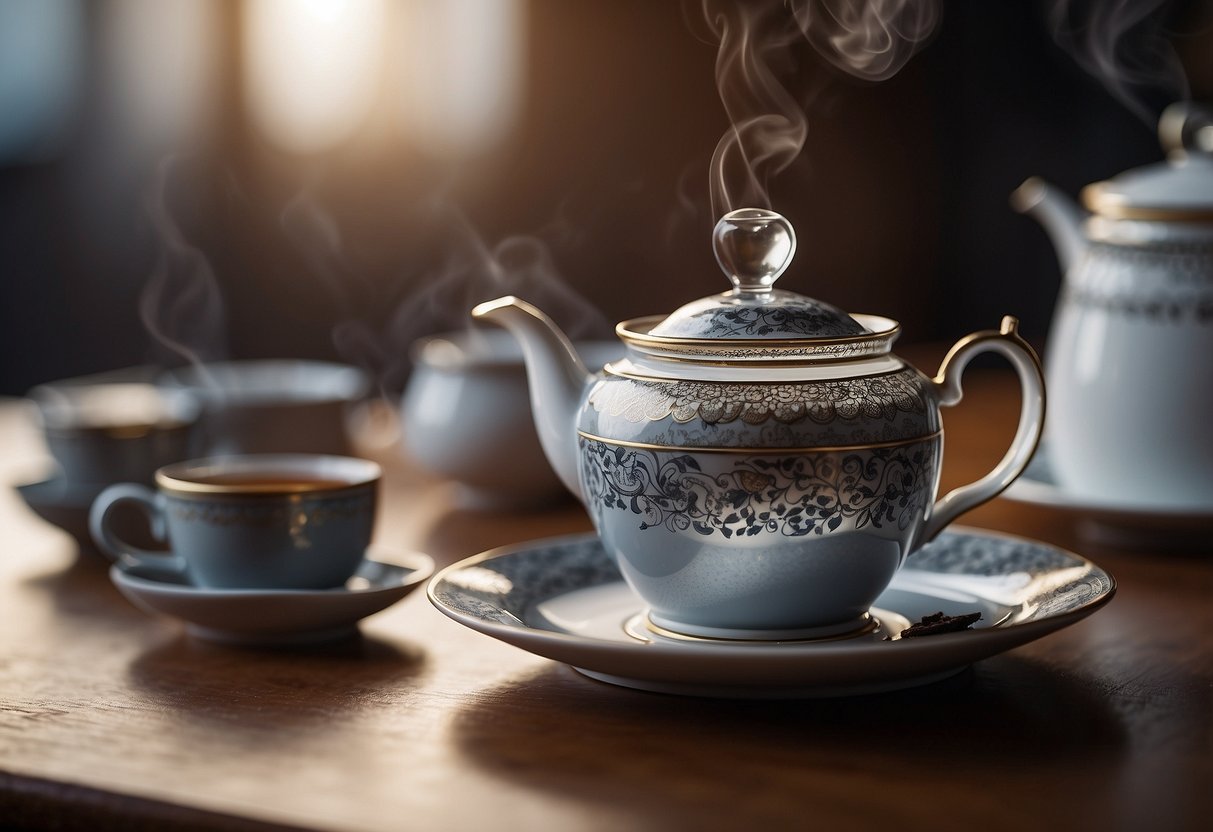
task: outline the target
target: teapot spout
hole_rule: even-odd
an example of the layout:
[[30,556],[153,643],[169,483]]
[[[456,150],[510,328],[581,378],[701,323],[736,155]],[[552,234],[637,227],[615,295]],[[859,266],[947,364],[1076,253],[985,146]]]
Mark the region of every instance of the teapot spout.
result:
[[474,318],[490,321],[507,329],[520,342],[527,371],[533,416],[542,447],[549,462],[565,486],[580,500],[584,501],[579,481],[576,424],[582,396],[592,377],[568,338],[547,315],[529,303],[512,295],[477,305],[471,313]]
[[1030,177],[1011,194],[1011,205],[1018,212],[1032,216],[1044,226],[1055,246],[1063,273],[1067,272],[1086,248],[1087,244],[1083,229],[1086,213],[1068,196],[1038,177]]

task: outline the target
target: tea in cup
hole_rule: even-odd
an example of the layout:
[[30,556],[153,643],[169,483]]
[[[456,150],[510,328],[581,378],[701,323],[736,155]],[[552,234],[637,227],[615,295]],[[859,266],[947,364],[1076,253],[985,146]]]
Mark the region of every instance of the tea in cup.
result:
[[[281,454],[207,458],[172,464],[155,472],[156,491],[132,482],[111,486],[99,495],[90,512],[90,530],[100,550],[122,565],[181,575],[198,587],[232,589],[321,589],[342,586],[362,562],[372,534],[380,469],[376,463],[356,458],[301,454]],[[168,553],[143,550],[118,537],[114,524],[114,510],[127,503],[147,513],[154,535],[169,545]]]
[[155,471],[162,466],[191,457],[195,437],[194,430],[199,411],[199,404],[185,391],[161,389],[151,384],[131,382],[92,382],[84,379],[39,385],[29,395],[37,405],[47,447],[61,470],[63,480],[75,487],[93,484],[97,487],[120,481],[151,483]]

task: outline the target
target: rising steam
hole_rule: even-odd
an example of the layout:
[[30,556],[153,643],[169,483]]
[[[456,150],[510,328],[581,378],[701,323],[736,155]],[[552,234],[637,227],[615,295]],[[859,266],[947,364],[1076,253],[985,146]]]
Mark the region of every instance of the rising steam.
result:
[[490,245],[461,210],[443,199],[434,205],[436,221],[448,237],[442,242],[445,258],[441,267],[423,276],[419,289],[395,310],[384,336],[388,354],[399,356],[397,363],[385,366],[384,387],[390,389],[399,385],[408,367],[400,359],[406,359],[409,345],[422,336],[448,330],[467,330],[470,310],[477,303],[512,294],[536,304],[559,323],[572,340],[605,337],[612,329],[599,310],[564,280],[545,241],[536,236],[512,235]]
[[1153,128],[1161,107],[1149,103],[1152,97],[1162,95],[1161,105],[1189,97],[1185,73],[1165,32],[1166,13],[1173,4],[1172,0],[1053,0],[1049,14],[1049,20],[1054,38],[1087,72],[1099,80],[1112,95]]
[[769,208],[768,185],[770,178],[785,170],[800,153],[807,135],[807,120],[800,104],[780,80],[775,67],[786,68],[788,46],[796,39],[786,9],[775,3],[749,4],[704,0],[704,16],[719,45],[715,74],[720,97],[731,124],[716,146],[711,162],[711,195],[714,217],[741,206]]
[[144,288],[140,300],[140,316],[146,328],[156,341],[197,368],[202,378],[209,379],[203,364],[225,357],[227,343],[223,297],[208,259],[200,250],[189,242],[169,209],[169,197],[174,175],[180,163],[179,157],[169,156],[158,165],[154,185],[147,199],[148,213],[159,244],[154,270]]
[[[511,294],[530,300],[565,325],[571,338],[603,337],[611,331],[601,313],[562,279],[546,240],[572,245],[576,240],[571,224],[559,217],[539,237],[516,235],[488,244],[466,215],[444,195],[435,196],[425,213],[441,263],[435,267],[391,281],[371,280],[356,264],[336,217],[305,187],[288,204],[280,216],[281,227],[302,258],[305,269],[326,292],[337,319],[332,331],[333,344],[341,359],[370,371],[378,380],[381,392],[395,392],[403,387],[409,368],[409,348],[421,336],[469,328],[469,310],[480,302]],[[396,301],[402,282],[413,287],[403,302]]]
[[313,193],[310,187],[304,186],[287,204],[280,216],[280,224],[286,236],[301,256],[304,266],[326,293],[336,318],[331,335],[335,351],[342,360],[376,373],[390,360],[369,319],[372,312],[382,301],[380,293],[364,271],[354,267],[337,218]]
[[769,207],[768,182],[793,163],[803,148],[808,133],[807,100],[793,93],[781,79],[794,63],[793,46],[806,42],[831,65],[869,82],[884,80],[898,72],[935,30],[940,14],[940,0],[802,0],[784,3],[774,2],[737,3],[732,0],[702,0],[703,18],[717,43],[716,78],[719,94],[731,124],[716,147],[710,166],[712,210],[717,217],[738,207]]
[[897,73],[932,35],[940,17],[940,0],[802,0],[788,6],[805,38],[813,45],[817,52],[834,66],[857,77],[871,81],[883,81]]

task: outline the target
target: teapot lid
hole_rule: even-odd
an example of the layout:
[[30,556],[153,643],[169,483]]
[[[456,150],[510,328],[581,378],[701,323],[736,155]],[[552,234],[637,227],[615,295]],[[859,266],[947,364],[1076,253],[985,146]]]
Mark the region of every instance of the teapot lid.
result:
[[1115,219],[1213,222],[1213,110],[1186,102],[1179,102],[1168,107],[1159,121],[1160,142],[1168,153],[1167,161],[1132,169],[1108,180],[1087,186],[1082,193],[1083,202],[1092,212]]
[[796,249],[796,237],[790,222],[780,214],[766,209],[743,208],[726,214],[717,224],[713,233],[713,244],[717,261],[733,285],[733,290],[700,299],[680,307],[649,330],[650,335],[682,338],[738,340],[815,339],[857,335],[865,332],[864,327],[844,311],[827,303],[792,292],[773,288],[774,283],[790,263]]
[[683,360],[723,362],[836,360],[885,353],[899,331],[895,320],[865,315],[852,316],[837,307],[797,293],[773,288],[773,284],[788,266],[796,250],[796,237],[789,220],[769,209],[743,208],[724,215],[713,230],[713,244],[717,261],[734,286],[732,290],[688,303],[668,315],[624,321],[615,330],[626,343],[642,352]]

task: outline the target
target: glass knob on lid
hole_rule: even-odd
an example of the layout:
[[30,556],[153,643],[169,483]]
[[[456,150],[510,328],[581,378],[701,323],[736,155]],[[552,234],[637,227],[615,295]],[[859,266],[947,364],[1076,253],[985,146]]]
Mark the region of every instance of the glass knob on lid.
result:
[[744,208],[727,213],[717,224],[713,232],[713,245],[717,261],[738,292],[755,293],[767,292],[791,262],[796,250],[795,232],[789,221],[778,213],[766,209]]
[[796,293],[773,288],[773,284],[788,267],[796,251],[796,235],[790,222],[780,214],[768,209],[742,208],[724,215],[715,226],[712,241],[717,262],[733,285],[732,290],[686,304],[652,327],[648,333],[657,337],[721,341],[749,341],[808,340],[855,336],[867,331],[859,322],[837,307]]

